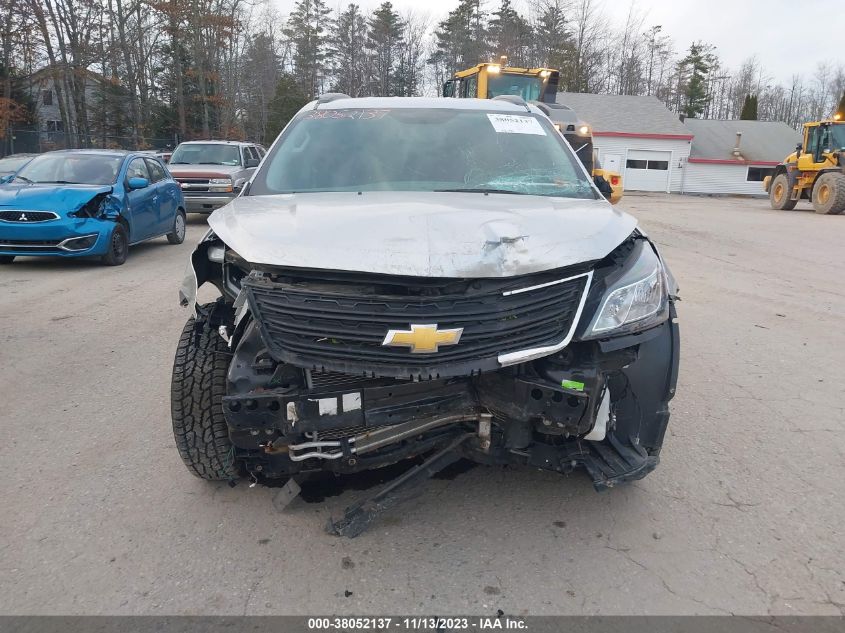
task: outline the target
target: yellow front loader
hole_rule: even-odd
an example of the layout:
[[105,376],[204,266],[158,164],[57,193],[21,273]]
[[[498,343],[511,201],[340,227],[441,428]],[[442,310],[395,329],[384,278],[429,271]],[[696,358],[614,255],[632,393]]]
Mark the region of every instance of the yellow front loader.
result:
[[842,119],[842,113],[837,113],[832,120],[812,122],[804,124],[803,141],[796,148],[775,170],[772,176],[764,178],[764,189],[768,193],[772,208],[782,210],[792,210],[801,199],[810,200],[816,212],[822,214],[838,214],[845,211],[845,123]]

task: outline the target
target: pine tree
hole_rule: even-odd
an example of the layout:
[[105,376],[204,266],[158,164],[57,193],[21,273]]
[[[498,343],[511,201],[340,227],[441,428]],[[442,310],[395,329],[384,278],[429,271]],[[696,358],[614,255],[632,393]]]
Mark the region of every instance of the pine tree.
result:
[[681,74],[690,73],[682,91],[684,100],[683,113],[690,118],[694,118],[702,114],[706,107],[709,96],[707,92],[707,77],[713,64],[712,47],[697,41],[691,45],[686,57],[679,62]]
[[740,116],[740,120],[757,120],[757,99],[756,95],[746,94]]
[[543,6],[537,20],[536,31],[534,36],[535,44],[535,59],[539,65],[559,69],[567,66],[567,58],[572,48],[570,35],[567,29],[563,8],[559,0],[550,0]]
[[314,97],[321,91],[323,79],[327,71],[328,45],[327,29],[330,25],[329,10],[323,0],[298,0],[283,32],[293,46],[293,75],[303,94],[309,97]]
[[399,15],[395,12],[391,3],[388,1],[381,4],[374,12],[368,23],[369,28],[367,46],[372,53],[373,79],[372,93],[379,96],[395,96],[399,91],[398,85],[402,82],[397,76],[396,67],[401,53],[402,37],[404,25]]
[[272,142],[284,128],[294,115],[308,102],[309,98],[301,89],[297,80],[289,74],[283,74],[276,87],[274,96],[268,105],[267,141]]
[[271,35],[265,32],[259,32],[246,43],[241,64],[240,90],[242,101],[240,105],[241,121],[246,138],[259,142],[264,143],[268,122],[268,104],[272,99],[281,74],[281,64]]
[[450,75],[457,70],[461,70],[489,59],[486,18],[481,6],[481,0],[461,0],[458,6],[448,14],[447,18],[439,23],[435,33],[436,49],[429,62],[445,66],[446,75]]
[[532,30],[530,25],[513,7],[510,0],[502,0],[500,7],[494,14],[490,21],[488,35],[494,60],[505,55],[508,59],[508,64],[515,66],[528,66],[530,62],[530,57],[532,41]]
[[369,70],[369,61],[365,48],[368,30],[367,21],[358,4],[350,3],[345,11],[340,14],[334,24],[331,37],[332,72],[335,77],[333,90],[347,94],[353,97],[360,97],[368,94]]

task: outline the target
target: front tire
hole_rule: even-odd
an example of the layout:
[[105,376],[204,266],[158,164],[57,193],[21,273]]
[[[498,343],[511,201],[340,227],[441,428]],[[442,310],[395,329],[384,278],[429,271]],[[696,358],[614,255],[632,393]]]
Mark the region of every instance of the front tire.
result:
[[171,408],[173,432],[180,457],[190,472],[200,478],[213,481],[228,480],[239,476],[234,457],[234,447],[230,440],[221,402],[226,390],[226,380],[231,354],[227,344],[219,334],[217,328],[231,320],[231,308],[219,301],[199,307],[197,319],[189,319],[180,336],[173,367],[171,390]]
[[845,174],[833,172],[828,172],[819,176],[813,187],[813,206],[816,213],[823,214],[839,214],[845,211]]
[[176,211],[172,231],[167,234],[167,239],[170,244],[178,245],[184,242],[186,234],[186,217],[184,212],[180,209]]
[[6,265],[11,264],[15,260],[15,256],[7,255],[2,255],[4,256],[0,256],[0,265]]
[[795,208],[797,201],[790,198],[790,189],[787,175],[782,173],[775,177],[771,185],[769,194],[771,207],[777,210],[791,210]]
[[110,239],[107,253],[103,255],[101,260],[104,265],[111,266],[118,266],[124,264],[128,256],[129,243],[127,232],[123,225],[117,224],[113,230]]

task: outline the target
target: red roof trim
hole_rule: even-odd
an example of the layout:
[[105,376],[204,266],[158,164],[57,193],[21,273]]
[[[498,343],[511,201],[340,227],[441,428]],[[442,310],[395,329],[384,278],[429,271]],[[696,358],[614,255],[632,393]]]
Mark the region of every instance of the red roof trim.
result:
[[693,134],[670,134],[648,133],[632,133],[626,132],[600,131],[594,131],[593,136],[616,137],[641,138],[650,139],[677,140],[693,140]]
[[689,163],[709,164],[736,165],[776,166],[781,163],[778,161],[763,161],[743,160],[723,159],[701,158],[691,158],[687,159]]

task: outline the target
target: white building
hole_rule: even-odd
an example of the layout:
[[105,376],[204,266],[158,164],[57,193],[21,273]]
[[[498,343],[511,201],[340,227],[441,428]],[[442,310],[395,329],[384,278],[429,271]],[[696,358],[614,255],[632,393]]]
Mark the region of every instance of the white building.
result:
[[684,167],[689,156],[693,133],[654,96],[611,95],[563,92],[557,95],[557,102],[568,106],[593,127],[594,143],[602,167],[622,174],[625,191],[646,191],[681,192]]
[[762,185],[764,177],[771,174],[774,167],[793,151],[801,139],[800,133],[782,122],[686,119],[685,124],[694,136],[689,159],[683,174],[680,191],[684,193],[765,195]]

